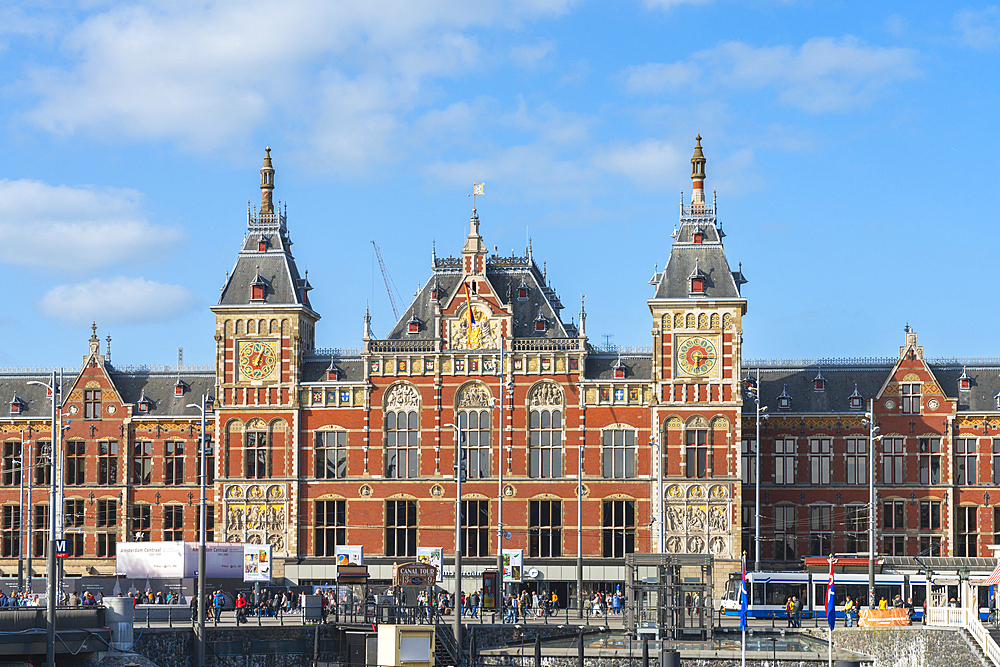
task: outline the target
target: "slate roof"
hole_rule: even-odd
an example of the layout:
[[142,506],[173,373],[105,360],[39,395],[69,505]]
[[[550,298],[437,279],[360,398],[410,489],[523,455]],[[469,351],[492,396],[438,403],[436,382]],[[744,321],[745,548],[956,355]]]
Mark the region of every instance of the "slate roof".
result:
[[[999,410],[995,398],[1000,391],[1000,364],[981,365],[945,364],[928,364],[934,373],[940,386],[947,396],[958,399],[958,412],[995,412]],[[959,379],[964,371],[971,381],[971,390],[963,391],[959,390]]]
[[[494,255],[487,260],[486,278],[503,305],[512,305],[514,320],[514,336],[520,338],[558,338],[578,335],[575,326],[562,322],[560,314],[563,306],[555,292],[546,282],[542,273],[531,258],[507,258]],[[464,299],[461,268],[455,268],[451,257],[433,268],[431,275],[385,339],[404,339],[425,340],[434,339],[438,332],[433,330],[434,307],[432,292],[436,285],[443,292],[439,302],[443,306],[455,298]],[[547,320],[547,326],[544,332],[536,331],[533,324],[540,313]],[[408,333],[408,323],[414,315],[420,323],[419,332],[412,334]],[[528,300],[520,301],[517,297],[517,290],[523,283],[528,289]]]
[[[261,228],[258,222],[260,216],[248,213],[248,229],[235,265],[222,290],[218,306],[303,306],[312,310],[308,296],[309,286],[307,280],[300,275],[290,249],[291,243],[285,230],[283,214],[276,214],[272,217],[280,216],[282,223],[280,227]],[[259,274],[267,286],[263,303],[251,302],[251,285]],[[264,252],[259,251],[259,242],[263,238],[268,245]]]
[[[615,380],[614,369],[620,357],[626,370],[624,381],[651,381],[652,375],[652,355],[632,355],[622,356],[606,354],[597,354],[591,353],[586,360],[584,372],[585,380]],[[624,380],[618,379],[619,383]]]
[[[36,373],[29,372],[23,373],[0,373],[0,417],[9,417],[9,404],[15,396],[20,400],[22,405],[21,412],[13,417],[24,418],[49,418],[51,414],[51,404],[45,387],[27,384],[31,381],[41,382],[48,385],[51,380],[51,374],[42,372]],[[63,372],[62,393],[64,397],[68,397],[72,385],[76,378],[76,372]]]
[[302,383],[328,382],[327,377],[327,371],[332,365],[340,370],[339,382],[363,382],[365,378],[364,373],[364,360],[359,357],[341,357],[310,355],[304,359],[300,376]]
[[[133,417],[201,416],[199,408],[187,408],[187,404],[200,404],[202,394],[214,394],[215,378],[213,373],[197,371],[163,372],[117,372],[113,370],[109,374],[122,399],[123,403],[136,405],[133,413]],[[143,396],[150,401],[149,411],[143,413],[139,412],[137,403]],[[175,386],[178,378],[188,386],[181,396],[174,396]]]

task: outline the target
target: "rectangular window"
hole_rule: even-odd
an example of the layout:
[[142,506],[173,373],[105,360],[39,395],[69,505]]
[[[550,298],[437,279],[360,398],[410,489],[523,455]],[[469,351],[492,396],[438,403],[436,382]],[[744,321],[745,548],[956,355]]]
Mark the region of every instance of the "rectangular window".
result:
[[84,555],[84,534],[80,532],[76,532],[72,533],[65,533],[63,536],[67,543],[67,549],[69,557],[80,557]]
[[268,457],[267,434],[265,431],[249,431],[245,433],[246,441],[245,445],[246,465],[246,477],[252,479],[262,479],[268,477]]
[[561,501],[553,500],[529,501],[529,557],[536,558],[561,557]]
[[905,438],[884,438],[882,442],[882,457],[883,479],[883,484],[904,484]]
[[417,547],[417,502],[410,500],[399,500],[397,501],[386,501],[385,548],[385,555],[400,557],[415,556]]
[[34,486],[48,486],[51,481],[51,474],[52,470],[51,463],[51,450],[49,441],[36,441],[33,461],[37,466],[34,473]]
[[702,478],[707,477],[708,455],[707,430],[686,430],[686,476],[689,478]]
[[788,439],[776,438],[774,441],[775,483],[785,485],[795,484],[795,439]]
[[992,440],[993,464],[993,484],[1000,484],[1000,438],[996,438]]
[[535,478],[553,478],[562,476],[561,458],[562,441],[561,411],[556,409],[550,410],[534,410],[530,413],[529,422],[529,476]]
[[941,527],[941,502],[937,501],[920,501],[920,529],[925,530],[939,530]]
[[418,443],[419,421],[417,411],[403,412],[388,412],[385,417],[386,431],[386,476],[390,478],[411,478],[419,476],[419,448]]
[[143,542],[147,542],[151,541],[151,506],[147,504],[135,504],[130,509],[130,515],[129,528],[133,541]]
[[905,501],[901,500],[889,500],[883,502],[882,514],[883,518],[883,528],[891,530],[906,530],[905,513]]
[[462,501],[461,532],[463,556],[476,557],[490,555],[489,544],[490,529],[489,514],[489,501],[479,500]]
[[606,558],[623,558],[626,554],[635,553],[635,501],[617,500],[613,501],[602,501],[602,555]]
[[941,556],[941,542],[942,538],[940,536],[926,535],[921,535],[919,539],[918,547],[921,554],[929,556]]
[[609,429],[602,432],[602,466],[604,478],[635,478],[635,438],[636,434],[634,430]]
[[116,485],[118,482],[118,441],[102,441],[98,443],[98,483],[102,485]]
[[959,557],[978,557],[978,506],[959,506],[956,511],[956,519],[957,535],[955,555]]
[[890,556],[905,556],[905,535],[884,535],[882,539],[882,554]]
[[50,528],[49,524],[50,518],[49,509],[49,505],[35,505],[32,509],[32,555],[38,557],[47,557],[48,540],[50,535]]
[[97,535],[97,556],[111,558],[116,556],[117,533],[98,532]]
[[921,392],[921,384],[900,384],[901,406],[901,410],[903,414],[920,414]]
[[9,441],[3,443],[2,473],[2,484],[8,486],[21,484],[21,470],[22,466],[21,455],[21,443],[18,441]]
[[84,390],[84,419],[100,419],[102,414],[101,401],[101,390]]
[[466,477],[471,478],[485,478],[490,476],[490,447],[491,423],[489,411],[485,410],[462,410],[458,416],[458,425],[462,440],[462,455],[465,463]]
[[184,481],[184,442],[172,441],[164,443],[164,485],[181,485]]
[[976,484],[977,478],[977,438],[956,438],[954,442],[955,444],[955,483],[962,485],[972,485]]
[[774,508],[775,514],[775,534],[774,538],[775,550],[775,560],[784,561],[797,560],[796,535],[796,506],[778,506]]
[[845,510],[845,553],[856,554],[868,551],[868,505],[846,505]]
[[184,537],[183,534],[183,505],[165,505],[163,517],[163,541],[182,541]]
[[132,466],[133,470],[132,481],[134,485],[150,485],[152,476],[152,442],[138,442],[133,445],[133,451]]
[[314,437],[315,449],[315,475],[317,479],[341,479],[347,477],[347,431],[328,431],[326,432],[316,432]]
[[83,527],[85,519],[85,504],[83,499],[72,499],[64,501],[64,513],[63,520],[65,528]]
[[832,446],[832,439],[826,438],[814,438],[809,440],[810,479],[812,485],[829,485],[831,481]]
[[[211,434],[206,434],[204,448],[207,454],[205,462],[205,472],[206,478],[205,483],[209,485],[213,484],[215,480],[215,466],[214,445]],[[197,468],[196,472],[199,477],[200,484],[201,466],[201,452],[196,454],[196,462]]]
[[870,463],[868,455],[868,440],[861,438],[847,438],[845,442],[846,446],[846,483],[852,485],[867,485],[868,481],[868,474]]
[[16,505],[4,505],[0,514],[0,556],[5,557],[17,557],[20,555],[21,521],[20,507]]
[[346,500],[335,500],[333,501],[315,501],[314,546],[314,555],[330,557],[335,556],[337,546],[346,544]]
[[828,505],[810,506],[810,555],[815,556],[829,556],[832,552],[832,506]]
[[206,542],[215,542],[215,506],[210,504],[206,508]]
[[921,484],[940,484],[940,438],[919,438],[919,479]]
[[101,499],[97,501],[97,527],[115,527],[118,525],[117,500],[112,500]]
[[994,533],[993,538],[993,545],[1000,545],[1000,507],[993,507],[993,529]]
[[756,441],[749,439],[743,439],[741,448],[742,480],[744,484],[757,483],[757,454]]
[[64,469],[65,473],[64,483],[67,485],[80,485],[85,484],[85,470],[86,454],[84,441],[67,441],[65,447],[65,465]]

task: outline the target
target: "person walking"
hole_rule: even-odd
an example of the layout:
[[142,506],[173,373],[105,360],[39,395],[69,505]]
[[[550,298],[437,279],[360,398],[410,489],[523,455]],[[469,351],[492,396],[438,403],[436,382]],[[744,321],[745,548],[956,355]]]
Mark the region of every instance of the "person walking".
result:
[[793,609],[794,627],[801,628],[801,617],[802,603],[797,596],[793,596]]
[[845,627],[853,627],[853,618],[854,602],[850,596],[847,596],[846,601],[844,606],[845,616]]
[[225,598],[221,590],[217,590],[213,599],[214,617],[215,625],[217,626],[221,616],[221,614],[225,604]]
[[793,606],[792,596],[788,596],[786,600],[785,607],[787,623],[787,628],[794,628]]
[[247,601],[243,593],[239,591],[235,603],[235,613],[237,626],[246,622],[245,611],[247,605]]

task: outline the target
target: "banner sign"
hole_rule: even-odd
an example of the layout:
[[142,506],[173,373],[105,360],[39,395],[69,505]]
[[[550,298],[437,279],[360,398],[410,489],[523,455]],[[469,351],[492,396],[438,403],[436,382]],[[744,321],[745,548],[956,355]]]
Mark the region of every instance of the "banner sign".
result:
[[244,570],[243,579],[246,582],[271,582],[271,545],[260,545],[244,544],[243,555]]
[[437,580],[437,569],[432,565],[421,563],[409,563],[394,566],[393,581],[393,586],[432,586]]
[[499,607],[499,599],[498,594],[500,573],[495,570],[483,571],[482,580],[482,606],[483,610],[497,610]]
[[436,581],[429,583],[440,583],[443,579],[443,548],[439,547],[417,547],[417,562],[434,566],[437,572]]
[[523,549],[503,549],[503,583],[520,583],[522,580],[523,564]]
[[[116,544],[116,574],[125,576],[132,579],[150,578],[155,579],[174,579],[197,576],[198,554],[198,544],[193,542],[129,542]],[[206,576],[214,578],[243,578],[243,543],[208,543],[206,547]]]
[[363,549],[363,545],[340,545],[336,547],[335,556],[337,565],[364,565]]

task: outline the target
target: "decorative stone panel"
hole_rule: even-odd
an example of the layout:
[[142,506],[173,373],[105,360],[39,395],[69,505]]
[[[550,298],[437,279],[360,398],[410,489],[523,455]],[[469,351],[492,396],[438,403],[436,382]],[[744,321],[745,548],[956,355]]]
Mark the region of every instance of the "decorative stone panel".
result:
[[224,535],[227,542],[258,544],[270,544],[275,555],[282,556],[290,555],[291,531],[287,518],[289,514],[289,501],[287,485],[280,483],[248,483],[229,483],[223,486],[224,512]]

